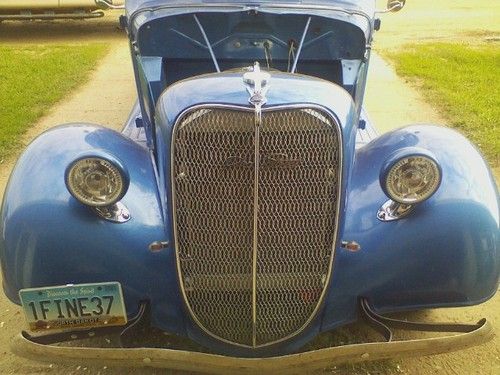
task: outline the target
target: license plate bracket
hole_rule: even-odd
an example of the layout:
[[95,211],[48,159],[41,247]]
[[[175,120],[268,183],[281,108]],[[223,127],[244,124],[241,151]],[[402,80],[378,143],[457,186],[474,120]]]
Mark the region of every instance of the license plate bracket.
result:
[[23,289],[18,292],[29,328],[33,332],[39,331],[101,327],[106,326],[119,326],[127,324],[127,318],[121,286],[119,282],[105,282],[103,283],[73,284],[62,286],[47,287]]

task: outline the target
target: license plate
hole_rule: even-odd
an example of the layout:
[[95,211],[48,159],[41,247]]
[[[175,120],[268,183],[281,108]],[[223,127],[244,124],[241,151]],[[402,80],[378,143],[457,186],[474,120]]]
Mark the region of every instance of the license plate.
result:
[[106,326],[117,326],[127,324],[127,319],[121,287],[118,282],[105,282],[107,283],[79,284],[63,286],[22,289],[19,294],[28,325],[31,331],[43,331],[55,329],[92,328]]

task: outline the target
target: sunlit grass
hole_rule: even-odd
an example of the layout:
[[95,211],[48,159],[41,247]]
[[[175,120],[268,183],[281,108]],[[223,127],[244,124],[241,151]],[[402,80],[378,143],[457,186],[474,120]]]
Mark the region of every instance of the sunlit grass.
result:
[[492,164],[498,165],[500,152],[499,120],[500,116],[500,77],[500,48],[497,43],[475,45],[451,43],[427,43],[411,45],[386,54],[394,63],[398,74],[406,78],[419,87],[423,93],[425,98],[448,119],[449,125],[459,130],[475,143],[483,152]]
[[104,56],[108,48],[105,44],[93,43],[76,46],[33,45],[13,46],[0,46],[0,161],[10,154],[20,143],[21,136],[32,125],[55,103],[61,99],[79,84],[85,81],[99,59]]

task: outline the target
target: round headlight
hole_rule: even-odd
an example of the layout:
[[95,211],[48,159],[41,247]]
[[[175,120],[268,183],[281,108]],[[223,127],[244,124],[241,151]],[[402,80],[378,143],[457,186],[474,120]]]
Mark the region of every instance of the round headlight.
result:
[[109,161],[99,157],[86,157],[77,160],[70,165],[66,172],[66,184],[69,191],[78,201],[87,205],[95,207],[109,206],[115,203],[122,198],[127,189],[127,180],[121,168]]
[[392,200],[402,204],[415,204],[424,201],[434,194],[441,182],[441,170],[437,162],[431,156],[420,154],[415,154],[402,157],[391,163],[383,175],[381,182],[385,192]]

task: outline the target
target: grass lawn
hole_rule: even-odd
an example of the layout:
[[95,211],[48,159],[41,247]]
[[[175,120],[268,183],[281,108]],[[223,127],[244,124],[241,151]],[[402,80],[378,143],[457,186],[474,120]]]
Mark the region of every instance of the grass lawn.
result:
[[422,90],[425,98],[438,109],[449,122],[449,125],[459,130],[475,143],[483,152],[492,164],[498,166],[500,151],[499,121],[500,117],[500,74],[500,49],[496,43],[475,45],[439,42],[409,45],[396,51],[386,52],[386,56],[390,58],[395,65],[398,74],[408,79]]
[[108,48],[105,44],[95,43],[76,46],[36,45],[10,46],[0,46],[0,161],[10,154],[20,143],[21,135],[56,102],[61,99],[76,86],[86,80],[98,60],[104,56]]

